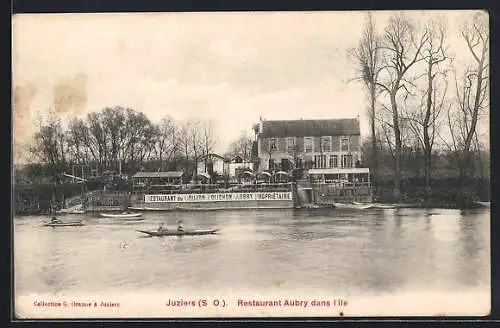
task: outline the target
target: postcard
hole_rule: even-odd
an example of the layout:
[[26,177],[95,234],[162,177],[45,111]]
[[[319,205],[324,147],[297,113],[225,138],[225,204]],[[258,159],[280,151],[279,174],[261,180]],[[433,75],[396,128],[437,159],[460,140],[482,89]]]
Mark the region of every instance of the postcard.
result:
[[59,14],[18,14],[13,17],[13,146],[15,214],[13,218],[14,314],[16,319],[213,318],[487,316],[491,309],[489,98],[489,17],[487,11],[421,11],[194,12]]

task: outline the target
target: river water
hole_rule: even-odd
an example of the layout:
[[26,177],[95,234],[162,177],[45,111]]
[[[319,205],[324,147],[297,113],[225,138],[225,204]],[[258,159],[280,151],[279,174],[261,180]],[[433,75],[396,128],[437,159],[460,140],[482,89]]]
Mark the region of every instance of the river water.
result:
[[[332,315],[486,315],[490,308],[490,211],[486,208],[467,212],[440,209],[330,210],[290,211],[284,210],[145,213],[143,222],[121,222],[89,216],[70,215],[61,219],[85,218],[86,225],[82,227],[41,227],[43,217],[20,217],[14,219],[14,256],[16,311],[19,316],[32,318],[97,317],[227,316]],[[186,228],[220,228],[222,233],[209,236],[149,238],[143,237],[135,229],[155,229],[161,221],[173,228],[181,217]],[[276,300],[284,298],[307,301],[320,300],[346,300],[342,307],[330,305],[317,308],[238,306],[238,300]],[[36,301],[101,302],[120,303],[114,308],[89,309],[77,305],[62,309],[55,306],[35,306]],[[199,301],[200,297],[208,300],[211,309],[165,306],[168,300]],[[214,298],[225,302],[225,308],[214,308]]]

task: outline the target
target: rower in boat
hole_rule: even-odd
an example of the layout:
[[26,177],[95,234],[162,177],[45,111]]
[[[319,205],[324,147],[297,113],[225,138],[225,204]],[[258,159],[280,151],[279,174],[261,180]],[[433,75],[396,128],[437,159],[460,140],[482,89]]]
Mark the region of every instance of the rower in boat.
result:
[[181,220],[179,220],[178,223],[177,231],[181,232],[185,232],[184,231],[183,221]]
[[49,208],[50,223],[61,223],[61,221],[57,219],[56,214],[56,209],[54,204],[51,204]]
[[160,222],[159,228],[158,226],[157,232],[164,232],[168,230],[164,225],[163,221],[161,224]]
[[62,223],[56,216],[52,216],[50,220],[50,223],[54,223],[52,224],[58,223]]

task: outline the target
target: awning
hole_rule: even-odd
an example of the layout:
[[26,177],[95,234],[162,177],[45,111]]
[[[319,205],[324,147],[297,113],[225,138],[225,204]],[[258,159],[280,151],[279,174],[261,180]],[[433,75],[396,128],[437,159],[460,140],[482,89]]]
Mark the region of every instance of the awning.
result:
[[265,175],[266,175],[270,177],[272,176],[271,173],[265,171],[260,174]]
[[244,175],[245,174],[253,176],[253,172],[249,171],[244,171]]
[[182,177],[184,173],[181,171],[169,171],[165,172],[138,172],[132,177],[135,178],[178,178]]
[[209,179],[210,179],[210,175],[206,173],[198,173],[197,176],[201,176],[206,178]]
[[282,171],[279,171],[274,174],[276,175],[288,175],[286,176],[290,175],[286,172]]
[[310,169],[308,170],[308,174],[312,175],[333,174],[368,174],[370,173],[369,168],[326,168],[324,169]]

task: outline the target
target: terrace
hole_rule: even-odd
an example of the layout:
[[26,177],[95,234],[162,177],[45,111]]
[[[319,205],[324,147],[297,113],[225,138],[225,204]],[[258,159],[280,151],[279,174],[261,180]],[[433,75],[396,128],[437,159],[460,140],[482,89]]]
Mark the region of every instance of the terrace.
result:
[[198,173],[195,177],[196,182],[187,183],[183,183],[184,172],[171,171],[169,172],[138,172],[132,177],[133,183],[133,194],[149,193],[153,192],[157,194],[218,193],[252,192],[282,192],[291,191],[293,183],[289,182],[288,175],[284,172],[278,172],[275,177],[266,171],[255,177],[252,172],[248,171],[243,172],[241,182],[227,181],[223,180],[213,182],[211,176],[206,173]]

